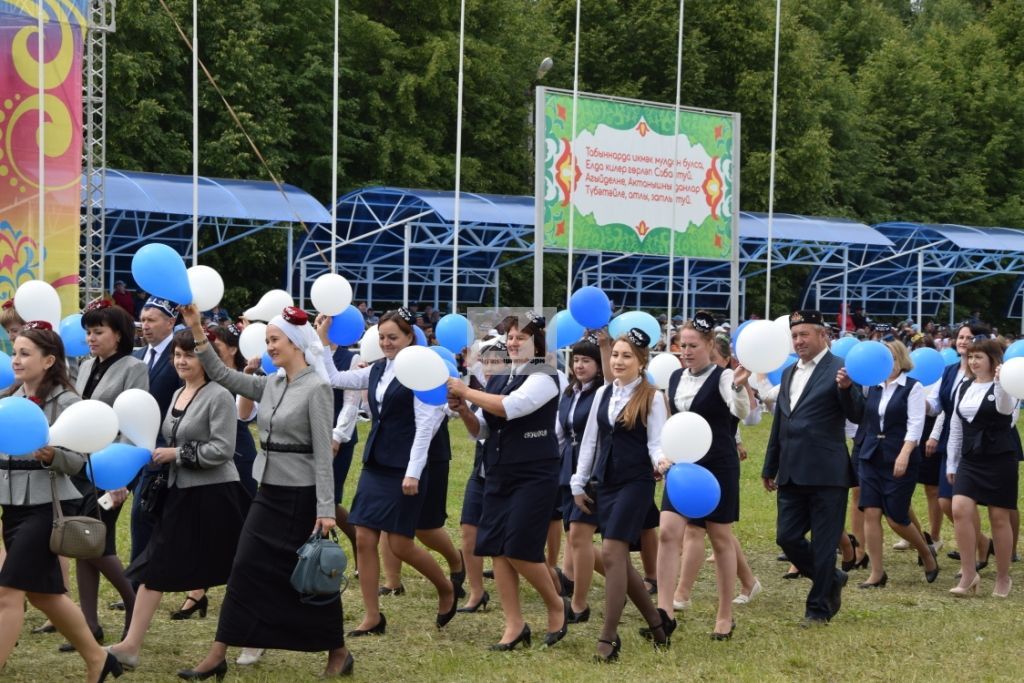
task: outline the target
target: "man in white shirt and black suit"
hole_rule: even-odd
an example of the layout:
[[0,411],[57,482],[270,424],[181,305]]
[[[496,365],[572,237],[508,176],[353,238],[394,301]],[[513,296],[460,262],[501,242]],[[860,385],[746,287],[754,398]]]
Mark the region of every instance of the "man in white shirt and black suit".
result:
[[[818,311],[797,311],[790,316],[791,335],[799,361],[783,373],[762,475],[766,490],[778,492],[777,542],[800,573],[812,579],[812,587],[807,598],[803,625],[826,623],[840,610],[842,589],[847,580],[846,574],[835,568],[837,544],[844,528],[848,492],[853,474],[846,445],[845,422],[857,414],[864,399],[859,386],[841,390],[837,384],[837,374],[844,366],[843,359],[830,353],[828,346],[828,331]],[[810,542],[805,538],[808,531],[812,533]]]

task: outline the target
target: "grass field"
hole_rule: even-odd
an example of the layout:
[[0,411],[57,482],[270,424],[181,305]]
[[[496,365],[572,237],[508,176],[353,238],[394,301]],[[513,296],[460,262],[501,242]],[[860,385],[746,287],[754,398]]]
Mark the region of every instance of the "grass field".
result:
[[[501,612],[493,599],[487,612],[460,615],[441,633],[435,628],[436,598],[429,584],[407,567],[404,573],[406,596],[382,598],[382,608],[389,618],[387,636],[350,640],[358,679],[380,681],[486,681],[865,680],[934,681],[955,676],[980,680],[1020,680],[1024,675],[1022,589],[1017,587],[1006,602],[991,597],[994,569],[985,569],[979,598],[958,601],[948,595],[958,565],[940,554],[941,575],[935,584],[927,585],[912,553],[887,550],[888,588],[863,592],[854,587],[868,575],[865,571],[853,572],[840,615],[827,627],[809,630],[797,628],[809,582],[781,580],[785,565],[776,561],[774,497],[762,489],[759,476],[770,420],[743,432],[751,458],[742,467],[742,519],[736,530],[765,591],[752,603],[736,609],[737,628],[731,642],[711,642],[707,634],[713,627],[715,604],[714,572],[705,568],[694,591],[694,608],[681,615],[670,651],[657,653],[636,632],[644,623],[632,605],[626,609],[620,629],[623,645],[620,662],[605,667],[591,662],[603,607],[603,585],[598,577],[590,595],[594,613],[589,623],[571,628],[566,639],[554,648],[498,653],[486,650],[502,633]],[[203,657],[213,637],[223,587],[211,590],[211,611],[207,619],[171,622],[167,614],[179,606],[182,595],[166,595],[144,646],[141,667],[120,680],[169,681],[179,668],[190,666]],[[82,680],[85,669],[77,655],[57,653],[61,635],[31,635],[28,630],[44,621],[40,613],[30,609],[20,641],[3,672],[3,681]],[[228,681],[314,681],[326,658],[319,654],[268,652],[258,666],[242,668],[233,664],[239,650],[231,648]],[[452,424],[453,456],[448,529],[456,540],[462,490],[472,459],[471,445],[461,424]],[[120,632],[123,614],[105,609],[116,594],[103,582],[100,619],[109,639]],[[532,589],[524,589],[524,611],[536,634],[544,631],[544,609]],[[356,582],[344,595],[347,631],[358,623],[362,610]],[[124,558],[128,549],[127,515],[122,515],[118,545]],[[351,502],[359,472],[358,462],[353,465],[346,489],[346,504]],[[948,547],[953,528],[947,525],[942,532]],[[921,496],[914,500],[919,513],[925,512]]]

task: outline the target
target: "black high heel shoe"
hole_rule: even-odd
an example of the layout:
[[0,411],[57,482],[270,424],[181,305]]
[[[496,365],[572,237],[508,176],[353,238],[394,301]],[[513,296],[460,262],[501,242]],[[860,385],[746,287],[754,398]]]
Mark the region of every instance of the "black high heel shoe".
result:
[[216,676],[218,681],[223,680],[226,675],[228,668],[226,660],[221,660],[220,664],[209,670],[200,672],[193,669],[179,670],[177,675],[180,679],[187,680],[204,680]]
[[47,634],[56,632],[56,628],[51,624],[47,622],[40,626],[33,628],[31,631],[32,634]]
[[614,640],[610,641],[602,639],[597,640],[599,644],[606,644],[612,647],[611,652],[607,655],[595,654],[594,657],[596,662],[601,663],[610,663],[618,659],[621,646],[621,640],[617,635]]
[[782,575],[782,579],[792,580],[801,578],[802,574],[798,571],[791,572],[787,572]]
[[[646,639],[654,642],[655,647],[666,647],[670,646],[670,639],[672,634],[677,627],[677,621],[673,618],[669,617],[668,613],[662,608],[656,608],[661,619],[661,623],[653,627],[644,627],[639,630],[640,635]],[[655,632],[661,628],[666,639],[662,642],[655,641]]]
[[519,635],[512,641],[508,643],[502,643],[500,642],[490,646],[490,651],[511,651],[515,649],[518,644],[523,643],[524,647],[531,647],[531,632],[528,624],[524,624],[523,628]]
[[725,633],[721,633],[716,631],[711,632],[710,639],[714,641],[721,641],[730,640],[736,627],[736,623],[735,620],[732,620],[731,625],[729,631]]
[[563,613],[563,625],[559,630],[552,632],[546,632],[543,643],[547,647],[551,647],[564,638],[567,633],[570,621],[570,617],[573,613],[570,602],[568,598],[563,597],[563,602],[564,606]]
[[98,679],[98,683],[103,683],[109,674],[116,678],[118,678],[125,672],[121,664],[113,654],[108,652],[107,657]]
[[354,676],[354,657],[351,652],[349,652],[341,668],[337,673],[331,674],[325,671],[318,676],[319,679],[324,679],[346,677]]
[[976,571],[980,571],[988,566],[989,563],[988,558],[994,556],[995,552],[994,547],[994,540],[990,538],[990,540],[985,558],[983,560],[976,562]]
[[437,614],[436,619],[436,624],[438,629],[444,628],[454,617],[458,610],[458,599],[454,594],[451,608],[445,614]]
[[591,609],[589,605],[582,611],[580,612],[571,611],[570,617],[569,619],[570,623],[577,624],[588,622],[591,614]]
[[[76,652],[76,647],[69,642],[65,642],[58,646],[58,651],[63,653]],[[102,645],[104,643],[105,635],[102,627],[98,627],[93,633],[93,635],[98,644]]]
[[485,610],[489,602],[489,593],[485,590],[480,600],[475,605],[458,608],[457,611],[461,613],[474,613],[480,610]]
[[886,586],[888,578],[886,572],[883,572],[881,579],[877,582],[873,583],[869,582],[863,582],[858,585],[858,588],[863,589],[881,588]]
[[848,572],[857,566],[858,561],[856,558],[856,550],[860,545],[855,536],[848,534],[848,537],[852,546],[853,556],[853,560],[842,560],[841,565],[842,571]]
[[387,624],[385,615],[381,612],[380,619],[377,624],[369,629],[354,629],[348,633],[348,637],[361,637],[369,635],[384,635],[386,631],[386,626]]
[[399,596],[404,595],[406,592],[404,585],[400,583],[398,587],[394,588],[386,586],[381,586],[378,590],[378,596],[391,596],[389,595]]
[[[933,547],[929,546],[929,550],[931,554],[936,566],[933,571],[925,571],[925,575],[927,583],[933,583],[936,579],[939,573],[939,567],[937,561],[937,553]],[[923,566],[923,561],[919,559],[919,563]]]
[[555,571],[559,581],[559,585],[560,595],[563,597],[572,597],[575,585],[573,580],[568,578],[560,568],[556,566]]
[[[206,593],[198,600],[190,596],[186,596],[184,603],[180,609],[171,613],[170,618],[173,620],[186,620],[191,618],[192,614],[198,611],[200,618],[206,618],[208,609],[208,599]],[[194,602],[191,607],[186,607],[189,601]]]
[[463,554],[461,550],[459,552],[463,569],[459,572],[454,572],[450,573],[450,579],[453,585],[455,592],[455,599],[459,600],[465,597],[466,593],[464,588],[464,584],[466,577],[466,568]]

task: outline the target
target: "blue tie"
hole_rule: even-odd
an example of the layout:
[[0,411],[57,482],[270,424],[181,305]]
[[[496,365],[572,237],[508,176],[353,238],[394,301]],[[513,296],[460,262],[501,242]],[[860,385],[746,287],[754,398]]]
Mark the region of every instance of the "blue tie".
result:
[[151,373],[153,369],[155,364],[157,354],[156,353],[156,349],[150,346],[150,355],[148,363],[148,368]]

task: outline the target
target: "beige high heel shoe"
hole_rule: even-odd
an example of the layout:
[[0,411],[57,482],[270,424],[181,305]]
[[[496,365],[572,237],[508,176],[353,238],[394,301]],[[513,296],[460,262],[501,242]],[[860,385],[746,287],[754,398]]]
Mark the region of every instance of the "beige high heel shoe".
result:
[[1008,580],[1008,584],[1005,593],[1001,593],[994,589],[992,593],[992,597],[1002,598],[1004,599],[1008,597],[1012,588],[1012,578]]
[[956,586],[948,591],[955,597],[966,597],[969,595],[976,595],[977,593],[980,582],[980,575],[976,574],[974,578],[967,587]]

